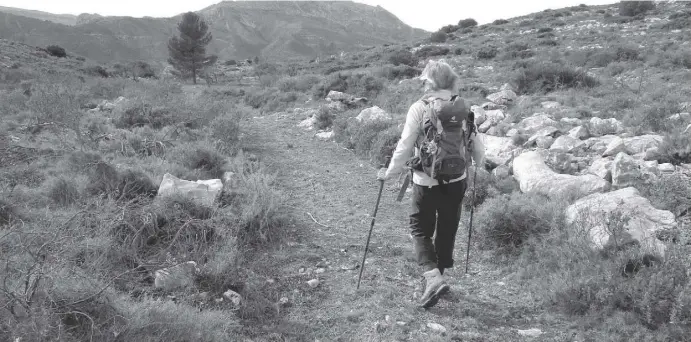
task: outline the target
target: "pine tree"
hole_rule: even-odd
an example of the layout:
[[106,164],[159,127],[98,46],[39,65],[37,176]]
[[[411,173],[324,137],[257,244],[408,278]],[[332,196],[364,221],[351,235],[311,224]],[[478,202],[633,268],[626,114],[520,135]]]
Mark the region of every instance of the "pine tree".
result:
[[196,84],[197,77],[206,68],[214,64],[218,57],[214,55],[206,55],[206,47],[212,39],[212,35],[208,31],[208,26],[200,16],[192,12],[188,12],[183,15],[182,20],[178,25],[179,37],[175,36],[170,39],[168,43],[169,57],[168,61],[183,78],[192,77],[194,84]]

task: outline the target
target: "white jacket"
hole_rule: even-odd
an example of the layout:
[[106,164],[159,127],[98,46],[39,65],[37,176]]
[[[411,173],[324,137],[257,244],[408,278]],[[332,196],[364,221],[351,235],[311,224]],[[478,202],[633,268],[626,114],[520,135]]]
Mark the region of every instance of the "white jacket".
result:
[[[390,162],[386,175],[387,179],[397,177],[403,172],[406,162],[415,154],[415,144],[418,139],[420,133],[422,133],[423,117],[426,106],[420,101],[416,101],[409,109],[401,136]],[[485,147],[478,135],[477,128],[471,137],[472,143],[472,158],[476,165],[483,165],[485,154]],[[438,181],[432,178],[423,172],[415,170],[413,176],[413,183],[423,186],[434,186],[438,185]],[[460,177],[449,182],[455,182],[467,178],[467,172]],[[466,124],[464,122],[463,126],[465,131]]]

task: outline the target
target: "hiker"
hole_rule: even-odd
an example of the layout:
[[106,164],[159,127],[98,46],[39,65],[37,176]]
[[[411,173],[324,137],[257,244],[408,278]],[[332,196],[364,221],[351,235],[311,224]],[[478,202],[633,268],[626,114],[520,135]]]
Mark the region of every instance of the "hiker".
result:
[[[484,145],[478,137],[473,117],[468,120],[473,129],[473,134],[468,135],[468,125],[465,118],[472,114],[460,96],[452,97],[459,94],[460,77],[445,60],[429,61],[419,78],[424,82],[425,94],[421,99],[412,104],[408,111],[404,127],[388,168],[383,168],[378,171],[377,180],[386,180],[398,178],[407,165],[413,175],[412,211],[409,216],[409,224],[418,265],[422,267],[426,286],[420,304],[426,308],[435,305],[441,295],[450,289],[443,271],[454,266],[453,252],[456,234],[459,226],[461,203],[468,185],[467,180],[471,154],[476,166],[481,167],[484,163]],[[430,163],[421,167],[421,158],[429,161],[431,150],[427,150],[425,130],[431,125],[427,118],[429,106],[437,102],[431,101],[436,97],[449,100],[446,112],[452,111],[461,115],[462,122],[457,123],[455,114],[446,121],[451,130],[444,130],[445,137],[438,147],[442,156],[448,158],[435,177],[431,177]],[[448,146],[459,147],[457,151],[448,151]],[[467,152],[467,143],[472,147],[472,154]],[[435,111],[442,118],[441,111]],[[436,229],[436,237],[432,240]]]

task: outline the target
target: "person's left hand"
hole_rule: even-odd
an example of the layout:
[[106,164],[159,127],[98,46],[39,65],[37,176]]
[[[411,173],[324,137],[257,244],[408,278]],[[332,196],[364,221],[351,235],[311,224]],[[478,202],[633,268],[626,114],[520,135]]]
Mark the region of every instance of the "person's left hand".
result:
[[388,179],[387,175],[386,174],[387,168],[380,168],[377,174],[377,180],[384,181]]

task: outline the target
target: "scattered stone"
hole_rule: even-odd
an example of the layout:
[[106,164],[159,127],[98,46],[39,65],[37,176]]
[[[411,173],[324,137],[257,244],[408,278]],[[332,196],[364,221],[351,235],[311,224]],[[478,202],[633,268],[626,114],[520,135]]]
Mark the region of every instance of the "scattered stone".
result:
[[564,117],[566,118],[561,118],[559,122],[565,125],[570,126],[581,126],[582,124],[582,120],[577,118],[576,118]]
[[489,110],[485,112],[486,118],[486,120],[491,122],[492,125],[495,125],[501,122],[506,117],[502,110]]
[[588,124],[589,131],[591,135],[597,137],[612,134],[618,134],[623,133],[624,129],[623,124],[615,118],[606,119],[602,119],[597,117],[592,117]]
[[485,146],[485,156],[488,161],[496,166],[505,164],[513,157],[517,147],[511,138],[505,138],[482,134],[481,133],[480,138],[483,142]]
[[481,107],[482,109],[487,110],[495,110],[499,109],[502,110],[506,110],[507,108],[508,107],[504,105],[500,105],[492,102],[486,102],[481,105]]
[[362,122],[362,121],[369,122],[379,120],[392,120],[390,114],[385,111],[377,106],[373,106],[365,109],[361,111],[359,115],[356,118],[357,121]]
[[315,117],[311,117],[301,121],[298,125],[298,127],[302,128],[309,131],[313,129],[317,121]]
[[514,159],[513,164],[513,175],[518,181],[522,192],[534,192],[553,197],[561,196],[565,194],[569,194],[579,198],[594,193],[608,191],[610,187],[609,183],[603,179],[597,176],[588,174],[578,176],[559,174],[550,169],[545,163],[540,154],[534,151],[529,151],[523,153]]
[[687,122],[691,121],[691,113],[685,112],[681,113],[678,113],[673,115],[668,118],[668,120],[678,122]]
[[435,323],[427,323],[427,327],[433,331],[441,334],[445,334],[447,331],[445,327],[439,324]]
[[309,280],[307,283],[310,287],[315,288],[320,284],[320,281],[317,279],[311,279],[313,280]]
[[620,137],[613,135],[606,135],[599,137],[593,137],[585,140],[586,147],[590,150],[595,152],[601,155],[605,152],[610,142],[618,138],[621,139]]
[[319,139],[323,141],[327,141],[333,139],[333,138],[335,134],[333,131],[329,131],[327,132],[321,132],[316,134],[315,136]]
[[480,133],[487,133],[492,126],[492,122],[490,120],[486,120],[477,128]]
[[215,201],[219,198],[223,188],[223,183],[220,179],[198,180],[194,182],[180,179],[166,172],[161,182],[157,194],[157,198],[162,198],[178,194],[191,199],[201,204],[209,206],[213,205]]
[[342,112],[348,110],[347,105],[341,102],[335,101],[337,102],[328,102],[325,107],[334,112]]
[[522,330],[518,329],[518,334],[522,336],[529,337],[538,337],[542,335],[543,333],[540,329],[534,328],[530,328],[532,329]]
[[551,126],[555,126],[555,127],[559,124],[551,118],[545,114],[537,114],[522,120],[516,127],[525,134],[534,134],[543,128]]
[[511,128],[506,132],[505,136],[510,138],[519,134],[521,133],[515,128]]
[[540,148],[545,149],[549,149],[550,147],[553,143],[555,139],[551,136],[543,136],[537,138],[536,143],[537,147]]
[[676,170],[674,165],[670,163],[663,163],[658,166],[659,171],[665,173],[672,173]]
[[227,291],[223,293],[223,298],[227,299],[232,302],[234,306],[238,307],[241,305],[242,299],[241,295],[236,292],[231,290],[227,290]]
[[493,169],[491,173],[492,175],[495,179],[499,180],[507,178],[511,176],[511,168],[510,168],[506,165],[500,165]]
[[481,125],[482,124],[486,121],[487,117],[485,110],[481,107],[474,105],[472,107],[471,105],[471,110],[474,114],[474,121],[477,126]]
[[562,106],[561,105],[559,102],[553,101],[544,101],[546,102],[542,102],[541,104],[544,109],[556,109]]
[[331,90],[325,99],[329,102],[339,102],[345,105],[350,106],[355,106],[367,103],[369,99],[365,98],[358,98],[352,95],[336,91]]
[[641,153],[645,153],[648,149],[655,148],[657,149],[663,141],[665,137],[659,135],[648,134],[650,135],[645,135],[628,138],[623,139],[625,146],[625,151],[629,154],[633,155]]
[[616,156],[613,161],[611,169],[613,187],[618,188],[622,188],[636,185],[638,183],[642,180],[642,173],[639,165],[634,158],[623,152],[619,152]]
[[512,105],[517,98],[516,94],[513,90],[507,89],[488,95],[486,98],[490,101],[496,104],[501,105]]
[[611,141],[607,146],[605,150],[602,154],[603,157],[613,156],[625,151],[626,147],[622,138],[618,137],[617,137]]
[[601,178],[607,180],[605,181],[611,182],[612,179],[611,174],[611,170],[612,160],[608,158],[597,157],[590,166],[587,170],[588,173],[596,175]]
[[397,321],[396,323],[397,325],[403,327],[401,326],[406,326],[407,324],[406,322],[402,321]]
[[575,127],[568,132],[568,135],[573,138],[581,140],[586,139],[590,137],[590,133],[589,133],[587,128],[586,127],[581,125],[582,126],[579,126]]
[[121,108],[126,102],[126,98],[122,96],[121,96],[116,99],[116,100],[112,102],[105,100],[100,103],[97,108],[101,111],[106,111],[110,112],[117,109]]
[[585,143],[577,138],[572,137],[568,135],[562,135],[557,138],[551,146],[549,150],[556,152],[563,152],[570,153],[584,147]]
[[534,133],[527,141],[523,146],[527,148],[531,146],[535,143],[536,143],[539,138],[548,137],[552,137],[559,132],[558,128],[557,128],[553,126],[547,126]]
[[654,147],[645,151],[642,155],[643,159],[646,160],[658,160],[661,156],[661,154],[658,147]]
[[192,261],[187,262],[170,267],[161,269],[154,272],[154,286],[169,291],[181,288],[185,288],[194,285],[194,277],[198,270],[196,262]]
[[321,274],[326,272],[326,269],[324,268],[317,268],[315,271],[316,274]]
[[[602,249],[615,243],[620,246],[633,241],[638,242],[645,252],[664,256],[665,246],[656,236],[656,231],[672,229],[677,225],[674,214],[670,211],[660,210],[653,207],[649,200],[641,196],[638,190],[632,187],[622,189],[605,193],[593,194],[580,199],[566,209],[566,215],[567,222],[570,226],[575,225],[581,228],[587,228],[594,248]],[[620,214],[626,221],[621,223],[623,227],[617,235],[621,240],[614,242],[610,233],[616,223],[611,221],[611,216],[614,212]]]
[[279,305],[282,306],[288,306],[290,302],[288,297],[281,297],[279,301]]

